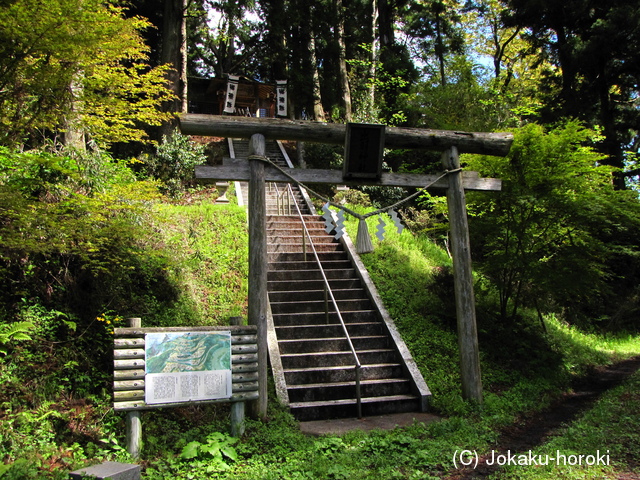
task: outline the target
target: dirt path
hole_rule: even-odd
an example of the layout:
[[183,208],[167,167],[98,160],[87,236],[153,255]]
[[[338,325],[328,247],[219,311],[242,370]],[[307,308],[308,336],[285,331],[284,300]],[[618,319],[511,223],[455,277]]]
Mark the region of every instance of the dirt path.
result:
[[[540,445],[559,428],[575,419],[592,406],[597,399],[605,392],[621,383],[640,368],[640,356],[608,366],[595,368],[592,373],[576,381],[573,387],[573,392],[566,394],[549,408],[530,417],[524,418],[520,425],[513,426],[502,432],[497,444],[493,449],[496,455],[505,454],[508,450],[512,453],[521,452],[526,452]],[[470,467],[449,471],[444,478],[448,480],[462,480],[486,477],[500,471],[500,466],[487,464],[490,456],[480,457],[476,469]],[[620,476],[625,479],[640,478],[632,474]]]

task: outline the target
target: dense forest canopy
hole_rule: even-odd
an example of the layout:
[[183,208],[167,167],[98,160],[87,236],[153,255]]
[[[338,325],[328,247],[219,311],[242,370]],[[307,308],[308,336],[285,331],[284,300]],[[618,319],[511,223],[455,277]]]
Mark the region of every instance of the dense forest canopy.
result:
[[[615,186],[625,188],[625,179],[634,178],[638,144],[638,51],[640,14],[637,1],[600,2],[585,0],[566,2],[515,0],[425,0],[408,2],[403,0],[295,0],[259,1],[165,0],[161,9],[156,1],[96,2],[85,0],[48,0],[44,2],[12,0],[1,13],[0,115],[5,143],[19,145],[54,132],[83,130],[101,144],[141,139],[140,128],[167,120],[152,106],[162,104],[165,111],[186,110],[188,76],[223,77],[228,73],[270,83],[283,79],[289,80],[292,116],[332,121],[368,121],[407,126],[477,130],[507,129],[534,120],[550,125],[564,119],[577,119],[603,134],[595,147],[606,156],[603,162],[618,169]],[[167,79],[170,92],[161,90],[161,76]]]

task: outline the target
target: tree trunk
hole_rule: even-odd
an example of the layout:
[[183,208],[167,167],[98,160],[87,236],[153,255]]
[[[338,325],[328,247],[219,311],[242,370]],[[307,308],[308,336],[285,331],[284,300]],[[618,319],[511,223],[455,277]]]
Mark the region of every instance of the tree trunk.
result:
[[181,104],[180,113],[188,113],[188,85],[187,68],[188,58],[187,35],[187,24],[186,19],[188,0],[182,0],[182,13],[180,23],[180,32],[181,32],[179,57],[180,61],[180,92]]
[[[384,49],[393,45],[395,40],[394,24],[395,22],[395,12],[392,3],[396,3],[388,0],[373,0],[378,2],[377,11],[379,18],[379,22],[378,24],[379,28],[380,50]],[[375,6],[373,10],[376,10]]]
[[267,34],[267,43],[273,59],[271,66],[272,80],[281,80],[287,78],[287,61],[286,57],[287,47],[285,28],[286,14],[284,0],[273,0],[266,3],[265,7],[266,19],[268,27]]
[[65,146],[82,151],[86,150],[86,144],[85,131],[79,128],[76,120],[80,118],[82,114],[82,103],[79,99],[82,95],[83,85],[78,77],[84,74],[78,73],[71,82],[70,86],[71,98],[72,98],[70,110],[65,118],[65,128],[63,140]]
[[370,83],[369,87],[368,104],[367,113],[373,120],[375,104],[375,88],[377,71],[377,67],[379,60],[379,44],[378,25],[379,17],[378,0],[372,0],[372,20],[371,24],[372,32],[371,48],[369,72]]
[[440,12],[436,12],[436,38],[435,53],[437,57],[439,65],[440,71],[440,75],[441,85],[443,88],[446,84],[445,61],[445,51],[444,42],[442,36],[442,20]]
[[320,86],[320,78],[317,65],[316,49],[315,46],[314,30],[311,28],[308,45],[311,65],[313,86],[313,109],[314,119],[317,121],[325,121],[324,109],[322,104],[322,100]]
[[342,93],[342,98],[345,111],[345,121],[349,123],[352,119],[352,112],[351,95],[348,77],[346,58],[345,29],[344,9],[342,0],[335,0],[335,6],[337,18],[337,24],[336,33],[339,52],[339,74]]
[[610,83],[607,78],[605,67],[601,65],[601,72],[598,77],[599,81],[597,86],[600,99],[600,123],[603,128],[604,140],[601,144],[600,150],[609,157],[602,162],[621,170],[613,173],[613,185],[616,190],[626,190],[626,184],[625,177],[622,172],[624,168],[624,153],[617,132],[615,119],[616,117],[613,102],[610,96]]
[[[165,0],[164,9],[161,60],[161,64],[168,64],[172,67],[167,76],[168,85],[175,97],[173,101],[168,103],[164,108],[169,112],[182,113],[186,112],[187,100],[186,59],[186,21],[185,16],[187,0]],[[161,136],[171,136],[177,127],[177,121],[173,120],[163,124],[160,128]]]

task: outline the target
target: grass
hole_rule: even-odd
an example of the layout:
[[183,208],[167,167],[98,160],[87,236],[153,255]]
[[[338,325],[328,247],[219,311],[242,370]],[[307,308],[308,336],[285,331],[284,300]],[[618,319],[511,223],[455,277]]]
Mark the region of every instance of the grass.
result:
[[[216,205],[203,202],[185,205],[158,204],[155,220],[158,234],[165,249],[170,252],[173,259],[171,275],[183,296],[183,301],[192,306],[193,314],[183,320],[192,324],[221,324],[231,316],[246,316],[247,281],[248,271],[248,236],[245,210],[237,205]],[[158,318],[150,321],[162,325],[177,325],[174,318]]]

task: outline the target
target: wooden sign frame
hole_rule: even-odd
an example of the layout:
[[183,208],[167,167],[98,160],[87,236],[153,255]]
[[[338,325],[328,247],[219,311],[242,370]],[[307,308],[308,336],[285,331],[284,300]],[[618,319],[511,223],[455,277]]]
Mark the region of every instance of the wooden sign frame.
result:
[[[114,332],[114,397],[113,406],[115,411],[125,411],[172,407],[206,403],[244,402],[258,399],[258,364],[257,327],[253,325],[245,326],[147,328],[117,328]],[[169,403],[149,404],[144,402],[145,394],[145,333],[180,332],[217,332],[219,331],[231,331],[231,346],[232,394],[230,398]]]

